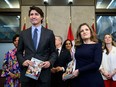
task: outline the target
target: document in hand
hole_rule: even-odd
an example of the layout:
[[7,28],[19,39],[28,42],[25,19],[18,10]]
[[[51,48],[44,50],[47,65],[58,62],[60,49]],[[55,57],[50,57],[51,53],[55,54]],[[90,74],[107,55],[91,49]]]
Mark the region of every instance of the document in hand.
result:
[[[44,62],[36,58],[32,57],[31,61],[34,63],[33,66],[31,66],[29,65],[26,72],[25,76],[29,77],[33,79],[38,80],[39,76],[40,76],[41,70],[42,68],[40,64]],[[40,65],[40,66],[39,67],[39,65]]]
[[76,60],[74,58],[73,60],[69,62],[67,66],[66,71],[63,75],[63,80],[65,80],[69,79],[73,76],[72,73],[75,69],[76,65]]

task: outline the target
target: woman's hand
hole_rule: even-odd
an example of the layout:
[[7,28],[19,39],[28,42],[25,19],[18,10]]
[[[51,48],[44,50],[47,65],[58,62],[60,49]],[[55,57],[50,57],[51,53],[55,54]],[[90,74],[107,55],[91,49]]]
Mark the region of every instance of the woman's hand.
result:
[[112,77],[110,73],[106,72],[103,72],[105,73],[101,73],[108,79],[112,79],[110,78]]
[[10,72],[9,73],[10,77],[14,79],[18,78],[17,77],[16,75]]
[[70,78],[74,78],[77,77],[79,74],[79,70],[77,69],[73,72],[72,71],[73,76]]

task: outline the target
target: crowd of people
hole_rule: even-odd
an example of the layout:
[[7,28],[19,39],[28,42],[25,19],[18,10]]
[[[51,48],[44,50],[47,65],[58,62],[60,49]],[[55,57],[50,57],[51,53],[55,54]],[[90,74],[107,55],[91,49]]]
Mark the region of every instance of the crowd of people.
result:
[[[99,42],[95,33],[87,23],[84,23],[80,24],[78,28],[76,33],[75,46],[75,50],[72,49],[73,45],[71,40],[67,39],[63,42],[63,40],[61,36],[55,36],[52,30],[48,29],[47,29],[42,25],[43,21],[44,15],[43,11],[38,7],[34,6],[31,6],[28,15],[30,19],[32,26],[25,30],[20,32],[20,34],[13,37],[13,43],[15,47],[13,50],[8,51],[5,55],[5,57],[3,63],[3,70],[1,75],[2,77],[6,77],[6,81],[4,85],[6,87],[116,87],[116,62],[115,64],[116,58],[115,60],[116,54],[116,45],[114,40],[113,39],[112,35],[108,34],[104,35],[104,37],[103,42]],[[33,66],[34,63],[31,60],[33,57],[42,61],[44,61],[40,64],[39,64],[42,68],[39,78],[37,80],[30,78],[25,75],[28,66]],[[73,60],[76,60],[75,69],[71,74],[71,75],[70,79],[64,81],[62,77],[65,72],[67,68],[68,63]]]

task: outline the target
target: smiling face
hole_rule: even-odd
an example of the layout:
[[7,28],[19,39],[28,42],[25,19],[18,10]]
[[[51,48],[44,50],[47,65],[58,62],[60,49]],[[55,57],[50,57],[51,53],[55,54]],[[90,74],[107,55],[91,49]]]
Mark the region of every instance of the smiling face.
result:
[[72,46],[70,41],[67,40],[65,44],[66,48],[66,49],[71,50]]
[[105,43],[107,44],[111,44],[112,42],[112,36],[110,35],[105,35],[104,40]]
[[15,37],[17,38],[13,41],[14,46],[17,48],[18,47],[19,37]]
[[35,10],[31,10],[30,13],[29,18],[30,16],[30,22],[35,26],[37,26],[41,24],[41,20],[43,20],[43,19],[39,13]]
[[82,27],[81,25],[80,32],[81,38],[84,40],[92,38],[91,37],[91,32],[88,26],[84,25]]

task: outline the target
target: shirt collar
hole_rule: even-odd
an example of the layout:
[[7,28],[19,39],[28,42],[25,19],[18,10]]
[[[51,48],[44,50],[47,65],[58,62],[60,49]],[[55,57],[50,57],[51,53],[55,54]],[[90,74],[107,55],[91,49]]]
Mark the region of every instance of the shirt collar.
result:
[[32,30],[33,32],[35,28],[37,28],[39,32],[40,30],[41,32],[42,25],[40,25],[36,27],[34,26],[32,26]]
[[59,49],[58,47],[59,51],[61,51],[61,47],[62,48],[61,46]]

